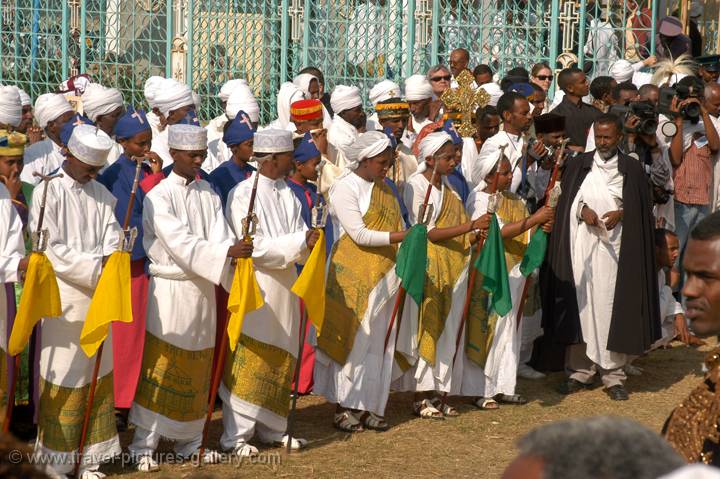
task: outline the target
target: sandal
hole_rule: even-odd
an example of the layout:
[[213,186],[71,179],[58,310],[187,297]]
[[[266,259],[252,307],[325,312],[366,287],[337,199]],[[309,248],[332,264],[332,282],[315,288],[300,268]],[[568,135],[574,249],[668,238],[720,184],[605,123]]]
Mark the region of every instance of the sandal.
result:
[[334,427],[341,431],[350,433],[361,432],[364,430],[362,425],[354,415],[348,410],[344,410],[343,412],[335,413],[333,423]]
[[436,397],[431,400],[431,404],[437,409],[446,417],[455,417],[459,416],[459,412],[452,406],[446,403],[440,397]]
[[413,402],[413,411],[415,415],[423,419],[434,419],[443,420],[444,418],[443,413],[435,407],[429,399],[422,399],[424,400]]
[[482,410],[495,410],[499,409],[499,404],[492,398],[487,398],[481,397],[474,401],[474,405],[478,408]]
[[381,431],[382,432],[387,431],[390,427],[383,417],[377,415],[371,412],[367,411],[361,415],[361,421],[364,427],[371,430]]
[[498,394],[493,398],[498,402],[503,404],[522,405],[527,404],[528,400],[523,396],[519,394],[508,395],[504,394]]

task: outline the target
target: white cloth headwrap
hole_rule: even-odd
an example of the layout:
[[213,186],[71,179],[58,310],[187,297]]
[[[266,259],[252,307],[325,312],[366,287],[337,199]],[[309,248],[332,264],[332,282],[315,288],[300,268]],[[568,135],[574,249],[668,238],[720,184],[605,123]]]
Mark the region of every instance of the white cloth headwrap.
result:
[[108,155],[115,142],[105,133],[93,125],[82,124],[75,127],[69,140],[67,147],[69,152],[77,159],[89,165],[98,167],[106,164]]
[[368,131],[368,132],[360,134],[353,144],[344,150],[347,160],[346,169],[354,171],[362,160],[378,155],[390,147],[390,140],[384,132],[376,131]]
[[278,122],[282,128],[286,128],[290,121],[291,112],[290,112],[292,103],[299,100],[305,99],[305,93],[298,86],[291,82],[284,82],[281,86],[277,96],[277,104]]
[[409,77],[405,80],[404,88],[405,90],[405,98],[409,101],[417,101],[432,98],[433,94],[433,91],[431,86],[425,75],[416,74]]
[[304,73],[299,75],[294,78],[292,83],[304,92],[306,98],[309,99],[311,96],[309,89],[310,83],[314,80],[318,81],[318,87],[319,85],[319,80],[316,76],[306,73]]
[[500,98],[504,93],[500,87],[497,83],[486,83],[478,87],[484,89],[490,96],[490,100],[488,104],[492,106],[496,106]]
[[369,99],[373,106],[376,106],[379,102],[394,98],[400,97],[401,93],[400,86],[395,82],[386,79],[374,85],[368,93]]
[[202,97],[197,93],[193,91],[192,92],[193,104],[195,105],[197,112],[200,112],[202,104]]
[[0,86],[0,123],[17,127],[22,122],[22,105],[19,93],[17,87],[13,86]]
[[260,110],[258,103],[252,91],[248,85],[238,85],[228,98],[225,110],[226,116],[231,120],[235,118],[239,111],[244,111],[250,118],[252,122],[258,122]]
[[18,91],[20,96],[22,106],[28,106],[32,104],[30,96],[23,90],[19,88],[18,87]]
[[112,112],[123,105],[123,97],[119,90],[112,88],[108,88],[97,83],[89,83],[81,97],[83,106],[84,112],[94,123],[99,116],[107,114]]
[[144,85],[144,95],[148,104],[152,110],[156,106],[154,100],[159,87],[165,79],[165,78],[158,76],[151,76],[146,81]]
[[337,85],[333,90],[331,94],[331,106],[335,114],[338,114],[342,112],[362,105],[362,100],[359,89],[355,86]]
[[73,111],[72,107],[65,97],[62,94],[49,93],[41,95],[36,99],[34,109],[34,116],[36,121],[41,128],[46,128],[48,122],[55,120],[65,113]]
[[239,87],[242,85],[248,86],[247,80],[243,79],[233,79],[228,81],[223,84],[218,95],[221,101],[227,102],[232,93]]
[[624,59],[621,59],[616,61],[610,66],[609,71],[609,75],[619,83],[626,82],[631,80],[635,71],[629,61]]
[[172,79],[165,79],[159,85],[155,93],[154,100],[155,106],[160,110],[163,115],[167,116],[170,112],[186,106],[195,105],[191,89],[185,84]]
[[451,137],[447,132],[441,131],[443,132],[435,132],[429,134],[423,138],[419,146],[419,152],[417,159],[420,167],[422,167],[425,163],[426,158],[433,155],[447,142],[453,142]]
[[477,188],[480,192],[488,186],[485,180],[486,178],[498,164],[500,160],[502,151],[500,145],[490,142],[486,143],[478,155],[476,162],[475,171],[478,177],[477,179]]

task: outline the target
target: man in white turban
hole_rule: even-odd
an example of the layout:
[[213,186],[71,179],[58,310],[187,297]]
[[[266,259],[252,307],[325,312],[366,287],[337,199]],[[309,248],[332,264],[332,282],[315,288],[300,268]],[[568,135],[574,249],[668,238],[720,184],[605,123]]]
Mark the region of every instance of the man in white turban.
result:
[[[27,135],[33,124],[33,114],[32,103],[29,95],[22,89],[15,87],[16,88],[20,97],[22,108],[22,117],[20,123],[14,130]],[[32,143],[35,143],[39,138],[37,140],[33,140]],[[27,141],[31,141],[29,137]]]
[[[95,125],[112,138],[115,125],[120,117],[124,114],[125,108],[122,95],[120,91],[114,88],[109,88],[97,83],[90,83],[86,88],[81,98],[82,100],[84,112]],[[120,156],[123,152],[122,147],[116,142],[108,155],[107,162],[108,166],[114,163]]]
[[61,150],[63,146],[60,137],[60,132],[64,124],[73,117],[74,112],[71,106],[62,94],[48,93],[39,96],[35,102],[34,115],[38,126],[44,130],[46,138],[26,148],[23,156],[24,166],[20,176],[22,181],[34,185],[41,181],[31,173],[36,172],[46,175],[60,167],[65,158]]
[[[303,91],[305,95],[304,99],[321,99],[322,95],[322,87],[320,79],[316,75],[309,72],[299,73],[293,80],[293,83]],[[329,128],[332,122],[332,117],[323,104],[323,122],[324,128]]]
[[363,107],[359,89],[355,86],[337,85],[331,93],[331,105],[335,115],[332,124],[328,130],[328,154],[330,161],[340,168],[346,167],[347,160],[344,150],[354,143],[360,133],[360,129],[366,129],[366,116]]
[[18,89],[13,86],[0,86],[0,129],[8,130],[17,128],[21,124],[22,118],[22,105]]
[[146,114],[147,119],[151,127],[152,133],[154,138],[159,132],[160,121],[159,118],[159,110],[157,110],[154,99],[158,88],[165,78],[158,76],[150,76],[144,85],[144,95],[149,108]]
[[196,108],[195,101],[192,90],[185,84],[172,79],[165,79],[158,84],[153,99],[154,105],[157,109],[160,123],[158,136],[154,136],[151,149],[161,157],[165,166],[172,164],[173,160],[169,150],[167,126],[180,123],[192,110],[193,114]]
[[[401,97],[401,90],[399,85],[391,80],[385,79],[374,85],[367,94],[374,109],[380,102],[393,98]],[[367,118],[368,131],[379,130],[383,129],[379,125],[379,120],[376,112],[374,112]]]
[[642,72],[641,69],[645,67],[651,67],[657,63],[656,56],[651,56],[641,62],[631,63],[628,60],[622,59],[616,61],[610,65],[608,74],[618,82],[616,83],[631,82],[637,86],[638,88],[643,85],[649,83],[652,77],[651,73]]
[[[114,141],[95,126],[82,124],[73,129],[67,147],[67,158],[62,167],[63,177],[49,183],[43,222],[50,238],[45,252],[56,274],[62,310],[61,317],[43,318],[40,360],[40,401],[38,411],[38,438],[34,451],[59,474],[69,474],[74,467],[87,403],[87,391],[92,380],[96,356],[88,357],[78,344],[91,300],[101,274],[105,258],[118,249],[122,232],[114,214],[116,200],[104,186],[94,179],[105,163]],[[100,365],[94,403],[99,412],[91,416],[81,469],[81,478],[92,479],[105,477],[97,471],[100,462],[120,454],[121,448],[116,429],[113,404],[112,339],[108,336]],[[34,231],[39,221],[41,201],[32,201],[29,228]]]
[[433,96],[433,91],[431,86],[425,75],[416,74],[409,77],[405,80],[405,97],[408,103],[410,111],[410,118],[406,132],[407,132],[404,142],[409,145],[413,145],[422,128],[434,121],[438,111],[431,112],[431,103]]
[[303,90],[295,84],[291,82],[284,82],[281,86],[277,95],[277,100],[276,104],[278,117],[267,127],[271,129],[286,129],[292,132],[296,130],[295,126],[291,121],[290,115],[291,103],[308,98]]
[[224,112],[231,94],[239,87],[249,85],[245,79],[232,79],[223,84],[218,95],[223,111],[223,113],[212,119],[205,128],[208,130],[208,143],[223,136],[224,127],[228,120],[228,118]]

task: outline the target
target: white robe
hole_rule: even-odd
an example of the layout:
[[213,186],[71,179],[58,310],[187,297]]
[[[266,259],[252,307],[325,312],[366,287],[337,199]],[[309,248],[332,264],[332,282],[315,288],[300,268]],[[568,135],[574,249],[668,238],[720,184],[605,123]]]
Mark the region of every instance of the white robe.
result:
[[[22,222],[13,205],[9,193],[4,184],[0,183],[0,224],[4,225],[0,230],[0,284],[9,283],[14,283],[18,281],[18,264],[25,255],[25,247],[23,237],[23,227]],[[4,361],[8,343],[7,328],[7,296],[3,290],[0,296],[0,352],[3,356],[0,361]],[[0,389],[5,389],[1,385]]]
[[157,134],[153,133],[153,136],[151,146],[151,151],[157,153],[161,158],[163,162],[163,167],[167,167],[167,166],[172,164],[174,161],[169,151],[168,138],[168,130],[167,125],[164,130],[158,132]]
[[677,301],[673,295],[672,290],[666,283],[666,277],[664,272],[661,268],[657,273],[658,279],[660,307],[661,327],[662,334],[661,338],[656,341],[650,349],[652,349],[669,344],[676,335],[675,324],[675,316],[679,314],[684,314],[685,312],[681,304]]
[[352,125],[343,119],[336,113],[334,117],[332,125],[329,127],[327,136],[328,146],[328,157],[332,163],[341,169],[348,163],[343,150],[352,145],[359,135],[358,130]]
[[595,212],[601,220],[605,213],[619,209],[622,200],[623,176],[618,169],[618,155],[606,161],[602,160],[596,152],[592,166],[573,201],[570,213],[570,244],[573,274],[575,282],[581,329],[583,338],[587,346],[586,354],[589,359],[604,369],[614,369],[624,366],[627,361],[627,355],[607,350],[622,234],[622,220],[613,230],[608,231],[600,227],[592,227],[578,220],[580,200]]
[[208,142],[217,139],[222,139],[224,127],[228,120],[227,116],[223,113],[209,121],[205,128],[208,130],[207,137]]
[[50,138],[47,138],[26,148],[23,157],[24,166],[20,176],[21,181],[34,185],[36,185],[41,181],[39,177],[33,176],[33,172],[38,172],[44,175],[47,175],[56,170],[61,166],[65,159],[61,151],[61,146],[53,142]]
[[[215,285],[221,284],[228,290],[232,272],[227,251],[236,241],[224,217],[220,198],[205,180],[195,180],[187,184],[185,179],[173,171],[146,195],[143,206],[143,244],[149,260],[150,283],[148,292],[146,330],[148,334],[184,351],[206,351],[215,346],[216,324]],[[130,422],[142,429],[155,432],[169,439],[186,440],[202,434],[204,417],[186,421],[175,420],[140,405],[137,396],[130,412]],[[210,364],[197,364],[198,372],[209,370]],[[144,386],[141,372],[139,393]]]
[[206,158],[201,167],[205,172],[209,174],[221,164],[232,158],[232,153],[229,147],[223,142],[222,137],[211,140],[208,140],[208,153]]
[[[62,317],[42,319],[42,346],[40,360],[41,398],[38,415],[39,430],[36,451],[52,461],[52,467],[59,473],[69,473],[73,468],[73,458],[76,450],[64,452],[53,449],[43,437],[56,437],[64,430],[66,435],[72,426],[62,422],[57,416],[62,413],[62,417],[79,415],[77,424],[77,442],[86,404],[78,407],[70,402],[52,407],[42,403],[43,387],[75,389],[77,394],[91,383],[95,357],[88,358],[79,346],[79,338],[94,291],[101,274],[103,258],[117,250],[122,233],[114,213],[116,200],[102,184],[93,180],[83,185],[77,182],[65,171],[64,176],[49,182],[42,228],[47,228],[49,239],[46,252],[56,274],[62,308]],[[91,462],[89,469],[96,468],[101,457],[109,458],[121,452],[118,436],[116,432],[102,442],[86,445],[84,454]],[[112,341],[109,335],[106,340],[98,377],[98,383],[112,380]],[[32,202],[29,226],[34,232],[38,222],[41,202],[39,197]],[[110,408],[94,423],[101,427],[114,427],[114,411]],[[96,396],[96,401],[101,402],[103,398]]]
[[[273,180],[261,174],[258,179],[254,210],[259,220],[253,241],[253,262],[259,287],[265,303],[261,308],[246,315],[243,322],[242,334],[263,343],[271,345],[286,351],[296,358],[298,351],[300,314],[298,297],[290,290],[297,278],[296,263],[303,263],[309,253],[306,243],[306,233],[308,229],[301,216],[301,204],[283,179]],[[236,396],[223,381],[218,394],[232,411],[232,415],[223,415],[225,424],[231,422],[236,414],[251,418],[282,436],[286,428],[287,418]],[[238,184],[229,194],[227,216],[237,236],[242,237],[242,221],[247,215],[256,171],[251,178]],[[229,442],[222,446],[235,447],[235,443]],[[227,360],[232,361],[234,356],[230,354]]]
[[[485,152],[498,150],[501,146],[505,145],[504,154],[510,161],[513,174],[513,179],[509,190],[514,193],[520,185],[522,178],[522,164],[521,160],[525,150],[526,143],[524,137],[511,134],[504,131],[500,131],[495,135],[487,139],[481,147],[480,154]],[[465,178],[474,186],[480,184],[484,179],[479,171],[479,167],[477,159],[469,169],[471,176]],[[537,164],[533,162],[533,167]],[[465,171],[465,165],[462,170]]]
[[[391,334],[387,349],[383,350],[385,338],[400,282],[393,267],[375,286],[369,296],[367,308],[356,334],[352,349],[344,365],[338,364],[320,350],[316,350],[314,378],[314,392],[325,397],[329,402],[338,403],[342,407],[369,411],[382,416],[388,399],[394,360],[395,334]],[[369,207],[374,183],[361,178],[353,172],[338,180],[331,190],[329,203],[334,225],[339,225],[339,234],[335,237],[339,239],[347,233],[356,244],[371,247],[389,245],[389,232],[369,230],[362,220]]]

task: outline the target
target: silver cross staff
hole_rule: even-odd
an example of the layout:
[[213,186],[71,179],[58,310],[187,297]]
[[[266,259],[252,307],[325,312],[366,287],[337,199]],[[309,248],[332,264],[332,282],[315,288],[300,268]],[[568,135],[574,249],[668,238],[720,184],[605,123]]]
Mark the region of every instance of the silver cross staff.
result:
[[32,252],[44,252],[47,246],[48,236],[48,228],[43,229],[43,225],[48,187],[49,182],[57,178],[62,178],[64,173],[59,173],[52,175],[44,175],[38,172],[33,172],[33,176],[39,177],[44,184],[38,221],[36,231],[31,233],[32,247]]
[[[496,212],[499,205],[500,197],[499,193],[497,191],[493,191],[489,196],[488,200],[487,213],[492,214]],[[499,172],[500,164],[505,156],[504,152],[507,146],[508,145],[500,145],[499,148],[500,153],[497,165],[496,179]],[[495,185],[497,185],[497,180],[498,179],[494,180]]]
[[322,170],[326,163],[325,158],[317,164],[316,170],[318,174],[317,185],[317,197],[314,205],[311,211],[311,227],[315,229],[321,229],[325,227],[327,220],[328,213],[327,204],[320,202],[321,194],[321,184]]

